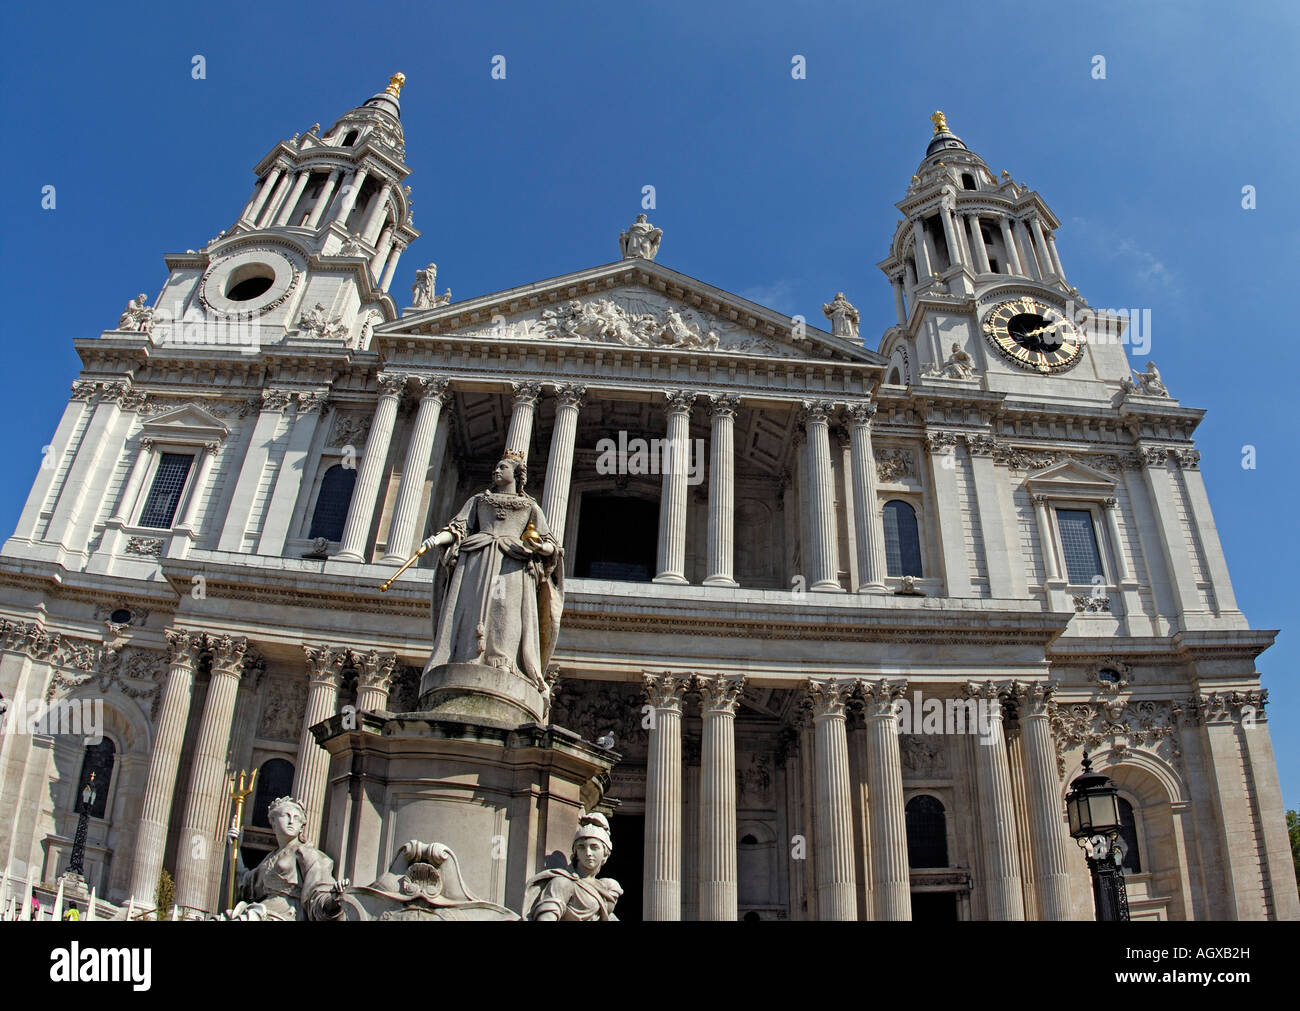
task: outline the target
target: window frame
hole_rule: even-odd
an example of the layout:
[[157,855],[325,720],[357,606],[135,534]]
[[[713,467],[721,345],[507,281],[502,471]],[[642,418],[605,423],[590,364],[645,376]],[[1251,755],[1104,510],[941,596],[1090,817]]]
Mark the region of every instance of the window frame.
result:
[[[310,534],[325,476],[334,466],[342,466],[346,454],[340,449],[326,449],[317,455],[317,464],[310,491],[297,524],[299,534],[294,544],[309,547],[313,540]],[[355,465],[353,469],[359,478],[360,463],[364,454],[358,452],[355,457]],[[339,549],[342,539],[329,541],[332,551]],[[353,497],[356,493],[356,486],[354,478]]]
[[1074,583],[1070,578],[1063,538],[1061,533],[1059,515],[1060,510],[1087,512],[1090,518],[1095,545],[1101,570],[1102,587],[1114,587],[1118,585],[1107,548],[1109,539],[1105,534],[1105,521],[1101,503],[1082,500],[1053,499],[1049,497],[1047,507],[1050,511],[1050,521],[1055,548],[1061,563],[1062,573],[1067,589],[1079,587],[1092,588],[1095,583]]
[[[147,450],[151,455],[149,466],[132,511],[132,528],[144,531],[174,531],[185,512],[196,480],[202,449],[177,443],[171,445],[155,441]],[[164,455],[189,456],[190,463],[168,527],[147,525],[143,522],[145,509],[153,490]]]
[[888,585],[901,585],[901,580],[905,577],[890,575],[888,571],[888,555],[884,519],[884,508],[890,501],[899,501],[911,507],[916,521],[918,550],[922,574],[912,577],[918,581],[932,578],[925,574],[934,568],[928,564],[928,546],[924,532],[924,510],[923,496],[913,492],[898,493],[894,492],[878,491],[878,506],[877,515],[880,523],[881,547],[885,562],[885,577]]

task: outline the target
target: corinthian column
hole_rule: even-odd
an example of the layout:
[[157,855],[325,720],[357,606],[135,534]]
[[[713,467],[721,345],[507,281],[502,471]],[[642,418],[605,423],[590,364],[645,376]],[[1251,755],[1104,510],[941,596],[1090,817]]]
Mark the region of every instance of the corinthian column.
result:
[[335,714],[342,666],[347,657],[347,651],[323,646],[317,648],[305,647],[308,690],[295,771],[293,794],[302,804],[306,811],[305,828],[309,842],[314,843],[318,835],[323,813],[323,803],[328,781],[329,754],[317,742],[309,728]]
[[557,389],[557,405],[546,473],[546,481],[543,491],[542,510],[556,543],[562,544],[567,513],[579,413],[585,402],[586,386],[566,383]]
[[368,653],[352,653],[352,663],[357,669],[357,713],[372,713],[388,706],[388,690],[393,687],[393,668],[397,666],[397,653],[381,653],[373,649]]
[[975,749],[979,789],[978,808],[984,846],[985,887],[988,895],[988,919],[993,920],[1024,920],[1021,878],[1015,838],[1015,823],[1010,772],[997,689],[992,681],[968,683],[965,688],[968,697],[975,698],[983,710],[978,721],[988,728],[988,733],[978,737]]
[[209,889],[221,864],[226,826],[217,823],[227,790],[227,760],[236,698],[248,646],[246,639],[226,636],[215,639],[204,635],[205,642],[212,652],[211,675],[193,758],[191,775],[181,824],[174,902],[184,909],[207,910]]
[[1068,851],[1049,717],[1049,705],[1055,685],[1017,682],[1013,688],[1020,722],[1033,862],[1036,876],[1035,887],[1039,920],[1067,920],[1072,918],[1068,868]]
[[690,411],[697,394],[689,391],[667,391],[667,448],[661,459],[663,470],[660,509],[658,552],[658,572],[654,578],[655,582],[682,584],[687,582],[684,574],[689,460],[690,449],[689,428]]
[[682,758],[681,719],[683,695],[690,679],[690,675],[666,673],[657,675],[645,673],[643,681],[651,718],[646,780],[643,915],[644,920],[681,920],[682,820]]
[[418,380],[424,392],[419,404],[412,434],[403,466],[402,478],[387,541],[386,550],[383,561],[401,563],[409,556],[416,546],[417,523],[434,441],[442,408],[449,397],[449,381],[444,378],[422,377]]
[[508,453],[520,453],[526,457],[530,445],[535,408],[542,391],[541,382],[529,381],[520,383],[512,383],[513,395],[513,409],[508,431],[505,450]]
[[843,592],[838,577],[838,547],[829,436],[829,415],[833,407],[831,401],[803,401],[807,443],[806,472],[804,479],[809,509],[810,553],[810,590],[824,592]]
[[895,921],[911,919],[910,886],[905,810],[898,739],[896,700],[905,694],[907,682],[881,680],[858,682],[859,695],[862,700],[867,748],[872,880],[874,919]]
[[734,423],[739,399],[735,394],[721,394],[710,397],[711,437],[711,452],[709,482],[709,519],[707,543],[708,557],[708,573],[704,581],[706,585],[736,586],[738,582],[733,578],[735,521],[734,498]]
[[738,917],[737,825],[734,716],[744,685],[743,677],[697,677],[697,685],[701,693],[702,751],[700,794],[699,920],[736,921]]
[[851,453],[856,539],[860,577],[859,591],[884,593],[886,572],[882,523],[877,502],[877,483],[876,464],[871,439],[871,424],[877,405],[863,402],[848,405],[847,412],[850,423]]
[[336,559],[361,562],[366,560],[366,549],[380,485],[396,420],[398,406],[407,382],[407,375],[380,373],[377,380],[382,391],[369,432],[342,537]]
[[817,902],[819,920],[857,920],[857,902],[853,848],[853,814],[846,729],[845,704],[853,685],[851,680],[809,679],[808,688],[814,719],[816,812],[815,826]]
[[170,662],[141,805],[141,819],[137,836],[132,872],[131,895],[138,906],[152,908],[155,904],[158,881],[162,867],[169,819],[192,693],[194,669],[198,659],[202,640],[201,634],[182,629],[166,631],[170,654]]

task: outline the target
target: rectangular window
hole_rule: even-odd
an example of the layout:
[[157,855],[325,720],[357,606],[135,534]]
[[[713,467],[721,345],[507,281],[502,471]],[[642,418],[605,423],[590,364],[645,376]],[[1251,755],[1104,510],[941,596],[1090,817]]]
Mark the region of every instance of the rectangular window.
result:
[[162,529],[171,529],[194,457],[190,454],[163,453],[161,457],[139,521],[139,526]]
[[1069,582],[1078,585],[1092,585],[1099,576],[1104,578],[1096,535],[1090,511],[1077,509],[1057,509],[1056,514]]

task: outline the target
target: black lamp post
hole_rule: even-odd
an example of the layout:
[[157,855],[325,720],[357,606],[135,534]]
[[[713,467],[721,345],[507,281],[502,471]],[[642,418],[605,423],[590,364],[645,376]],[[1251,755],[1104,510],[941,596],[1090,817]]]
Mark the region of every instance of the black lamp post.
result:
[[93,771],[81,794],[81,800],[82,804],[76,831],[68,872],[80,876],[84,876],[84,857],[90,811],[96,800],[97,792],[94,785],[95,774]]
[[1070,833],[1086,854],[1092,880],[1097,921],[1126,921],[1130,919],[1122,866],[1124,851],[1119,838],[1120,820],[1117,790],[1108,777],[1092,771],[1090,759],[1085,751],[1083,759],[1083,773],[1072,781],[1066,799]]

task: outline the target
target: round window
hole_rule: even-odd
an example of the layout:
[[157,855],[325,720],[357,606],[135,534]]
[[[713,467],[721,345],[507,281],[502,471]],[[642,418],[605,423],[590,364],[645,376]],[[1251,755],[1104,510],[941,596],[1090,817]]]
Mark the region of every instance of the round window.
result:
[[260,263],[248,263],[231,272],[227,280],[225,296],[232,301],[237,302],[251,301],[268,291],[274,282],[274,270],[271,266]]
[[111,613],[110,620],[115,624],[129,624],[132,618],[130,610],[118,608]]

